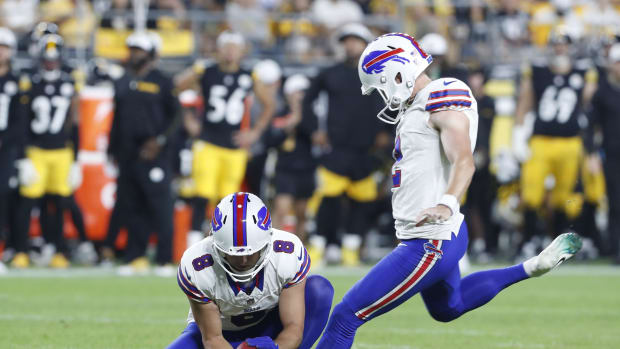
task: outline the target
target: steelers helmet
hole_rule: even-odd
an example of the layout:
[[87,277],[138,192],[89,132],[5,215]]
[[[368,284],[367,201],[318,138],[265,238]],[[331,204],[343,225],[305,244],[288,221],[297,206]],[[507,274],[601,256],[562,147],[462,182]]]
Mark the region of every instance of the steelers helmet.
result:
[[566,44],[571,45],[573,42],[572,38],[569,33],[568,28],[564,25],[559,25],[554,27],[549,34],[548,41],[549,45]]
[[42,36],[38,43],[38,49],[39,59],[45,61],[57,61],[61,60],[64,42],[61,36],[57,34],[47,34]]

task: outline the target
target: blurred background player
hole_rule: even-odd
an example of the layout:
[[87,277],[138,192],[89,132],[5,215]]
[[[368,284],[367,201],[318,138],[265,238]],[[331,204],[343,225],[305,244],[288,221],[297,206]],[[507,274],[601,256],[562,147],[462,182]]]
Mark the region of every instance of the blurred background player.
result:
[[[318,168],[318,190],[321,200],[316,219],[317,223],[316,231],[326,239],[325,259],[329,263],[341,263],[353,266],[359,264],[359,252],[363,236],[368,228],[367,216],[368,204],[377,199],[377,183],[371,175],[376,166],[375,159],[370,153],[375,146],[389,144],[390,137],[380,133],[383,127],[379,121],[372,117],[380,108],[380,100],[378,96],[363,96],[359,94],[359,85],[357,73],[357,62],[366,45],[372,38],[370,31],[363,25],[354,23],[343,26],[338,35],[338,40],[344,51],[345,56],[343,60],[321,71],[312,81],[304,97],[302,113],[303,120],[315,130],[312,136],[313,144],[320,147],[323,151]],[[328,95],[328,108],[326,119],[320,121],[314,112],[314,102],[323,91]],[[349,213],[347,221],[346,234],[340,238],[339,234],[343,209],[343,195],[349,200]]]
[[125,41],[129,51],[126,73],[114,83],[114,117],[110,137],[109,153],[118,165],[120,181],[126,183],[123,187],[127,207],[126,224],[128,231],[128,242],[125,257],[127,264],[119,268],[120,274],[131,274],[135,272],[144,272],[148,267],[148,261],[145,256],[150,234],[154,231],[157,235],[156,273],[163,276],[174,272],[171,266],[166,265],[172,261],[173,207],[171,187],[172,168],[172,160],[168,141],[174,133],[177,126],[175,120],[179,111],[178,100],[174,94],[172,80],[156,68],[157,57],[160,46],[159,37],[145,32],[135,32]]
[[312,153],[312,130],[307,128],[308,124],[301,124],[302,118],[302,105],[304,94],[310,83],[307,77],[301,74],[296,74],[287,78],[283,87],[283,91],[286,102],[286,106],[273,121],[273,125],[269,132],[270,145],[277,147],[277,159],[274,178],[276,194],[274,201],[273,222],[275,226],[280,228],[286,225],[285,219],[293,213],[295,220],[295,233],[301,241],[306,242],[307,238],[306,227],[305,228],[307,203],[314,193],[315,187],[315,176],[316,162]]
[[[10,179],[15,176],[16,170],[14,164],[18,157],[23,151],[23,140],[25,129],[25,120],[24,109],[19,99],[22,95],[19,86],[19,72],[14,71],[11,62],[16,49],[16,38],[12,31],[0,26],[0,162],[2,166],[0,170],[0,241],[8,241],[8,220],[11,192]],[[0,270],[5,268],[0,260]]]
[[180,288],[187,296],[190,306],[188,325],[179,338],[170,345],[168,349],[209,348],[236,348],[244,342],[252,347],[277,349],[294,348],[310,349],[319,337],[327,321],[333,297],[333,288],[328,280],[319,275],[307,276],[311,265],[310,258],[301,241],[293,234],[272,228],[270,214],[267,208],[260,198],[250,193],[238,192],[224,197],[214,210],[210,235],[185,251],[178,270],[177,281]]
[[[196,140],[192,148],[193,157],[192,174],[194,181],[196,197],[192,215],[192,230],[188,236],[188,247],[205,236],[202,232],[208,201],[216,202],[221,198],[240,189],[246,170],[250,147],[258,140],[269,123],[275,107],[268,96],[253,81],[250,73],[242,68],[240,64],[246,50],[245,41],[242,35],[236,32],[224,31],[218,37],[216,42],[217,52],[216,57],[217,65],[205,66],[204,62],[198,62],[191,68],[176,77],[176,85],[179,90],[194,88],[200,89],[205,106],[205,114],[200,117],[201,123],[200,139]],[[264,108],[255,124],[250,126],[248,97],[253,92]]]
[[[571,39],[564,27],[559,26],[554,29],[549,38],[550,59],[546,62],[534,62],[523,71],[513,133],[513,148],[515,155],[523,164],[521,179],[521,194],[524,206],[524,219],[521,257],[532,257],[541,244],[532,243],[531,239],[541,233],[538,222],[545,199],[548,176],[553,175],[553,187],[551,191],[550,204],[552,208],[552,234],[557,235],[570,228],[569,218],[574,218],[574,213],[569,217],[571,209],[571,200],[577,181],[582,153],[582,145],[580,120],[583,116],[583,107],[588,104],[597,86],[597,72],[590,67],[581,65],[572,58],[574,48],[571,43]],[[525,122],[528,111],[533,111],[535,119],[532,134],[528,142],[528,132]]]
[[470,253],[474,260],[482,262],[488,260],[489,254],[493,255],[497,252],[498,244],[499,227],[495,223],[491,213],[497,190],[497,183],[490,169],[491,158],[490,153],[490,140],[491,130],[495,116],[495,100],[484,92],[486,78],[484,70],[479,69],[471,72],[467,81],[478,106],[478,129],[476,147],[473,154],[475,170],[471,183],[468,189],[463,209],[467,224],[471,229]]
[[[596,173],[604,172],[609,209],[608,214],[608,229],[609,239],[602,244],[608,245],[609,253],[613,256],[615,264],[620,264],[620,176],[620,140],[617,135],[620,130],[620,118],[618,118],[618,101],[620,97],[620,44],[616,43],[609,50],[607,71],[601,77],[599,87],[592,99],[591,108],[587,113],[590,119],[586,147],[588,154],[587,162],[591,172]],[[595,142],[595,133],[600,133],[602,137],[602,143]],[[603,161],[601,166],[601,154]]]
[[25,252],[28,246],[28,238],[31,210],[44,195],[48,196],[46,209],[51,209],[47,226],[50,230],[48,236],[55,249],[55,253],[50,262],[52,268],[65,268],[70,265],[66,257],[68,251],[64,237],[64,209],[68,207],[68,201],[81,170],[75,162],[77,143],[77,133],[75,129],[78,119],[76,84],[70,74],[64,69],[62,60],[63,40],[58,34],[48,34],[41,37],[39,43],[38,68],[31,77],[29,82],[21,82],[28,85],[26,101],[29,115],[28,119],[29,127],[24,158],[18,161],[19,174],[21,185],[20,191],[22,198],[19,203],[15,247],[17,253],[11,264],[16,267],[28,267],[29,261]]
[[[282,85],[281,83],[282,73],[280,65],[275,61],[271,59],[264,59],[255,64],[252,70],[252,76],[256,88],[262,90],[262,95],[270,101],[266,107],[261,101],[252,99],[249,110],[250,114],[251,125],[256,123],[263,113],[265,108],[270,108],[271,112],[275,113],[279,104],[282,104],[280,92]],[[250,149],[250,158],[248,162],[244,181],[247,187],[247,191],[260,196],[264,194],[267,187],[265,168],[268,156],[268,144],[266,144],[266,130],[260,138],[254,143]]]

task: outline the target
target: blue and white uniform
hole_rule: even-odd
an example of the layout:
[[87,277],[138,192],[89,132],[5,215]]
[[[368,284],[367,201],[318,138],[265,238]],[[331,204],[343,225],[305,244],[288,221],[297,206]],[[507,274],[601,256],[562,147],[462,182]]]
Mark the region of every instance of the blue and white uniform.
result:
[[492,270],[473,274],[461,280],[458,262],[467,249],[468,234],[463,215],[456,211],[446,222],[425,224],[416,228],[414,219],[422,210],[436,206],[447,188],[452,166],[445,154],[439,132],[429,124],[431,113],[449,110],[459,111],[468,118],[471,152],[475,147],[478,122],[477,104],[469,87],[462,81],[452,78],[434,80],[418,92],[409,106],[402,111],[396,131],[394,155],[392,201],[396,235],[401,241],[395,249],[372,268],[370,272],[346,293],[341,303],[335,307],[325,332],[317,348],[351,348],[357,328],[366,322],[393,309],[420,292],[431,316],[439,321],[451,321],[466,312],[484,304],[494,297],[499,291],[513,283],[528,277],[521,265],[499,270]]
[[[311,264],[310,258],[301,241],[293,234],[272,228],[273,234],[269,246],[272,250],[264,267],[252,280],[246,283],[236,282],[228,275],[220,264],[214,262],[213,255],[215,251],[213,236],[208,237],[190,247],[184,254],[178,269],[177,279],[178,285],[190,300],[200,303],[215,303],[220,311],[224,338],[235,348],[246,339],[265,336],[275,339],[283,329],[278,310],[279,298],[282,290],[299,284],[306,280],[305,293],[305,302],[306,308],[303,339],[300,348],[310,348],[318,338],[326,324],[333,296],[333,289],[329,281],[318,275],[308,276]],[[181,335],[167,348],[176,349],[198,349],[203,348],[200,331],[190,310],[188,317],[188,325]],[[242,241],[246,229],[236,229]]]
[[[244,285],[231,279],[221,265],[213,262],[214,249],[212,236],[206,238],[192,246],[184,253],[178,270],[177,281],[181,289],[191,300],[202,303],[215,302],[220,310],[223,331],[240,331],[261,321],[270,311],[277,310],[280,294],[283,289],[293,286],[303,281],[309,272],[311,261],[305,248],[297,236],[274,228],[271,245],[272,251],[268,262],[252,281]],[[187,322],[193,322],[194,318],[190,310]]]

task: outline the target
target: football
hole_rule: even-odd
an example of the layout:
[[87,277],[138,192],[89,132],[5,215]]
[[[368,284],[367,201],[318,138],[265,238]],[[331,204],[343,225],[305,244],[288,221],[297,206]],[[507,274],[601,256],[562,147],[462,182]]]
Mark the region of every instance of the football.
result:
[[237,348],[238,349],[255,349],[258,347],[252,346],[248,344],[245,341],[238,345]]

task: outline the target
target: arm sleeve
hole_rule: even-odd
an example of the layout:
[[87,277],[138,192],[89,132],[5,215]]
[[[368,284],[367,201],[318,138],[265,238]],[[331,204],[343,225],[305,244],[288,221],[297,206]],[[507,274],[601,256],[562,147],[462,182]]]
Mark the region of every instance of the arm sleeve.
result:
[[600,90],[597,90],[593,96],[590,106],[587,109],[586,113],[588,121],[588,125],[584,133],[584,147],[588,153],[593,153],[597,151],[594,139],[595,132],[600,123],[600,116],[602,112],[601,107],[602,106],[601,101]]
[[314,112],[314,104],[320,93],[324,88],[324,74],[320,73],[316,78],[312,80],[310,87],[306,91],[303,101],[302,108],[302,118],[297,128],[300,133],[310,135],[318,129],[318,121],[317,116]]
[[174,87],[172,82],[170,79],[166,79],[165,86],[162,97],[163,99],[163,104],[165,111],[165,115],[166,117],[163,131],[163,135],[164,135],[168,138],[172,136],[178,126],[178,119],[180,107],[178,98],[174,92]]

